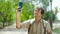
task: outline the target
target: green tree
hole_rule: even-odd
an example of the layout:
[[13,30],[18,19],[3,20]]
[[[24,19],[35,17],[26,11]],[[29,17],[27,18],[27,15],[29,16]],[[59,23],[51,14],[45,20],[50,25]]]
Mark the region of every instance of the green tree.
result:
[[[48,21],[51,13],[49,12],[51,11],[47,11],[44,15],[44,19],[47,21]],[[53,19],[53,23],[54,22],[56,18],[56,14],[53,13],[52,15]]]
[[27,2],[23,3],[23,5],[21,15],[21,21],[22,21],[33,18],[34,16],[33,17],[34,5],[33,4],[29,4],[29,2]]
[[16,8],[18,6],[19,0],[0,0],[0,15],[1,19],[0,17],[0,22],[5,23],[6,23],[6,25],[12,24],[13,20],[14,22],[15,20]]
[[43,8],[44,6],[44,11],[47,12],[47,8],[49,5],[49,0],[42,0]]

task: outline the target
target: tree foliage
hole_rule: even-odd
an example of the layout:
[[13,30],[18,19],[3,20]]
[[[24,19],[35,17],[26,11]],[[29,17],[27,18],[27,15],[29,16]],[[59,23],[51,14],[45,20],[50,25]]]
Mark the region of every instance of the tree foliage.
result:
[[[51,12],[49,11],[48,11],[44,14],[44,18],[46,21],[49,20]],[[53,12],[52,17],[53,23],[56,18],[56,13],[55,15]]]
[[15,15],[15,10],[18,5],[18,2],[20,1],[16,0],[0,0],[0,23],[3,22],[1,23],[6,23],[7,25],[11,23],[12,23],[15,18],[13,17],[16,17],[12,15]]
[[33,15],[34,9],[34,5],[33,4],[29,4],[29,2],[25,2],[23,5],[21,15],[21,21],[22,21],[33,18],[35,16]]
[[[1,22],[4,23],[2,22],[9,24],[13,22],[13,21],[16,22],[16,8],[18,7],[19,1],[20,0],[0,0],[0,24]],[[26,2],[24,3],[23,4],[23,5],[21,13],[21,17],[20,18],[21,22],[28,19],[34,18],[34,12],[33,14],[34,10],[34,5],[32,3]],[[49,6],[49,2],[44,0],[42,2],[44,5],[44,9],[48,8],[46,7]],[[46,11],[44,12],[46,12],[44,17],[46,17],[44,19],[48,20],[51,13]],[[54,17],[53,15],[54,18],[52,19],[55,19],[55,15],[53,13]]]

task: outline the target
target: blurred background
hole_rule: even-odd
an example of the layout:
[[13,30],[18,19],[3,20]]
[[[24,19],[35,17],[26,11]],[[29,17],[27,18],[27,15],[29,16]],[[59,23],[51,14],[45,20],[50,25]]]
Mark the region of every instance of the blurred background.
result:
[[[35,6],[43,6],[43,7],[45,11],[44,18],[42,18],[49,22],[52,30],[54,34],[60,34],[59,31],[60,33],[60,0],[0,0],[0,31],[10,30],[9,29],[12,30],[13,27],[15,27],[16,19],[16,10],[19,4],[19,2],[23,2],[23,5],[21,13],[21,17],[20,18],[21,22],[26,21],[26,20],[34,18],[34,10]],[[10,29],[10,28],[11,28],[12,29]],[[27,31],[26,30],[26,32],[27,32]]]

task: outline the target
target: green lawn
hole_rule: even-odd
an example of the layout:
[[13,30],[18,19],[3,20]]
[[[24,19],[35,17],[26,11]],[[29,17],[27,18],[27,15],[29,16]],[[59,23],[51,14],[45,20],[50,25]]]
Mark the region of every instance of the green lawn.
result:
[[55,33],[60,34],[60,29],[56,29],[52,31]]

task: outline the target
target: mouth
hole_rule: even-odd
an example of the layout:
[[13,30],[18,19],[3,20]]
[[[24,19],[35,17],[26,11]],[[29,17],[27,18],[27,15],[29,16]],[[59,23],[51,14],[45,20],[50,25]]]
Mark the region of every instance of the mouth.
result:
[[36,17],[38,15],[33,15]]

